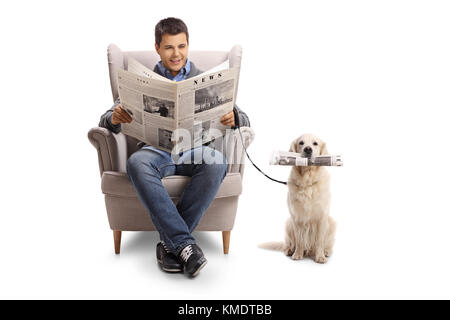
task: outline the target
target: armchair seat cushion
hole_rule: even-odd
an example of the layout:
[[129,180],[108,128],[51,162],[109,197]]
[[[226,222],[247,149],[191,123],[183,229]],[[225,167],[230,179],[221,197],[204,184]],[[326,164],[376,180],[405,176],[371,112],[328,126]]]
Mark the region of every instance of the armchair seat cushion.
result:
[[[102,177],[101,188],[103,193],[107,195],[131,198],[137,198],[137,195],[131,182],[126,173],[111,171],[104,171]],[[241,174],[237,172],[235,173],[227,173],[221,185],[215,198],[224,198],[241,195],[242,190]],[[170,176],[162,179],[163,185],[171,198],[180,198],[186,186],[191,178],[184,176]]]

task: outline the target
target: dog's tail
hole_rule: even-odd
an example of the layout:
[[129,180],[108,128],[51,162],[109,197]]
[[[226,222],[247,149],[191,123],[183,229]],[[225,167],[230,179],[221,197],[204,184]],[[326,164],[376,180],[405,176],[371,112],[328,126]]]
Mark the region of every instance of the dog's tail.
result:
[[260,248],[270,250],[279,251],[283,251],[285,247],[285,243],[283,242],[265,242],[267,243],[262,243],[257,246]]

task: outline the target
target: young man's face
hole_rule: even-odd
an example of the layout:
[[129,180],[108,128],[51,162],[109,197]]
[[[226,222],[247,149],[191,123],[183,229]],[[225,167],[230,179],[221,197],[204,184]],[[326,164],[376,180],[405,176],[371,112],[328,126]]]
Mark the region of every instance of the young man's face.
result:
[[160,56],[162,63],[166,68],[170,70],[173,76],[179,73],[180,70],[185,66],[187,58],[188,52],[188,45],[186,37],[186,34],[183,32],[175,35],[165,34],[162,36],[162,40],[159,46],[155,43],[155,48],[157,52]]

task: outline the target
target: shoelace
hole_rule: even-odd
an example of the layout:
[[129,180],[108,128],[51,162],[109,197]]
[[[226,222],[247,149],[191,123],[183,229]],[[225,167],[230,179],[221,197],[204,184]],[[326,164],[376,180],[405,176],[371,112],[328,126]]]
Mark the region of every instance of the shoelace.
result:
[[167,253],[171,253],[170,250],[169,250],[164,242],[161,242],[164,249]]
[[192,255],[193,251],[192,245],[188,245],[182,250],[180,254],[180,258],[185,262],[187,262],[187,261],[191,255]]

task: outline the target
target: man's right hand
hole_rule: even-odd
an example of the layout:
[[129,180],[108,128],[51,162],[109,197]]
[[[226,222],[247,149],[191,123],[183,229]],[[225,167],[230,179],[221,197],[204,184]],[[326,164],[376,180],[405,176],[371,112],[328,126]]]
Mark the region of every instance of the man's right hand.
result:
[[113,125],[116,125],[120,123],[130,123],[132,120],[131,116],[120,106],[120,104],[114,108],[111,121]]

